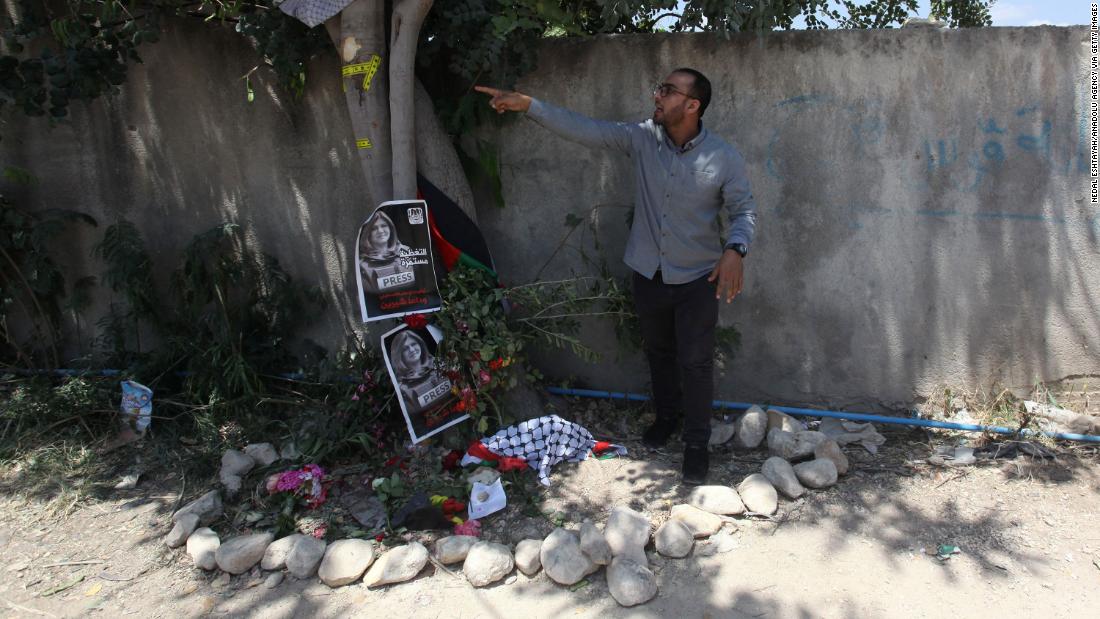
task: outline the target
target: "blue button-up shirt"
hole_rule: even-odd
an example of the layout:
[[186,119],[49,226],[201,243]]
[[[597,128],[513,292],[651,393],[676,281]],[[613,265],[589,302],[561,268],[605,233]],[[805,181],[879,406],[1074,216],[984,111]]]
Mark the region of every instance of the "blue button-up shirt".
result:
[[[737,243],[750,244],[755,229],[755,204],[751,191],[744,159],[735,147],[702,127],[699,134],[679,148],[668,137],[663,127],[649,120],[639,123],[599,121],[534,99],[527,114],[534,121],[563,137],[588,146],[616,149],[633,158],[635,170],[635,212],[624,258],[626,265],[651,280],[659,268],[664,283],[677,284],[690,282],[710,273],[720,258],[726,244]],[[720,230],[719,215],[723,208],[728,218],[726,230]]]

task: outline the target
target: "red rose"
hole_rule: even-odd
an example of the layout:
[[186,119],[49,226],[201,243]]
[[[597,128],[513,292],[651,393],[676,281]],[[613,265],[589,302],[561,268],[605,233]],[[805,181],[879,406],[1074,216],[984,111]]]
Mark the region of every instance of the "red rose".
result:
[[495,371],[501,369],[504,364],[504,360],[499,357],[492,360],[488,364],[490,369]]
[[448,498],[440,505],[445,516],[449,518],[461,512],[465,511],[466,507],[465,503],[452,498]]
[[511,457],[504,457],[499,460],[498,465],[499,471],[504,472],[527,469],[528,467],[527,461],[521,458]]
[[464,452],[460,450],[453,450],[445,455],[442,460],[442,468],[446,471],[451,471],[457,469],[460,462],[464,454]]
[[427,324],[427,319],[421,314],[409,314],[404,316],[404,321],[407,326],[413,329],[419,329],[424,328]]

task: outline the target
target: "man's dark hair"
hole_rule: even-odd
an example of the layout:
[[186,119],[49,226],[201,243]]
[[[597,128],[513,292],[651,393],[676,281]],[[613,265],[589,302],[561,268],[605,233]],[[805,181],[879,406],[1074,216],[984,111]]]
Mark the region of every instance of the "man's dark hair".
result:
[[681,73],[690,75],[693,79],[693,84],[690,95],[700,101],[699,117],[702,117],[711,100],[712,90],[710,81],[700,72],[694,69],[685,67],[676,69],[673,73]]

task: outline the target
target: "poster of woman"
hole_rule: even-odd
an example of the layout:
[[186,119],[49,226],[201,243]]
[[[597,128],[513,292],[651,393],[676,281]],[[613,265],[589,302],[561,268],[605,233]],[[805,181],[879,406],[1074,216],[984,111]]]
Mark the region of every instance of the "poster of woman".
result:
[[452,392],[452,383],[440,370],[436,359],[438,342],[437,335],[438,330],[430,326],[416,329],[403,324],[382,336],[382,349],[385,362],[413,442],[417,443],[451,426],[468,419],[469,415],[453,411],[451,405],[456,399]]
[[378,207],[360,228],[356,242],[357,264],[356,275],[362,320],[368,322],[415,312],[430,312],[440,309],[441,301],[436,281],[426,203],[422,200],[385,202]]

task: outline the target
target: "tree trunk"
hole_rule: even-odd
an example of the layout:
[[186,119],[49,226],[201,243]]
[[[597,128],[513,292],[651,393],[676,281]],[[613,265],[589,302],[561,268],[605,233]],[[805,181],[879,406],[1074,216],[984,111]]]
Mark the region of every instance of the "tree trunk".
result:
[[416,162],[420,173],[450,198],[476,223],[477,215],[472,191],[458,156],[451,136],[446,133],[441,122],[435,112],[431,97],[418,79],[415,83],[415,131]]
[[433,0],[396,0],[392,17],[389,71],[391,140],[393,151],[392,168],[394,199],[414,199],[416,195],[416,177],[417,171],[414,99],[415,61],[420,28]]
[[340,13],[339,20],[339,40],[336,45],[343,65],[342,72],[346,103],[351,120],[356,144],[367,183],[368,205],[374,206],[393,198],[390,117],[386,67],[388,56],[386,46],[384,0],[355,0]]

